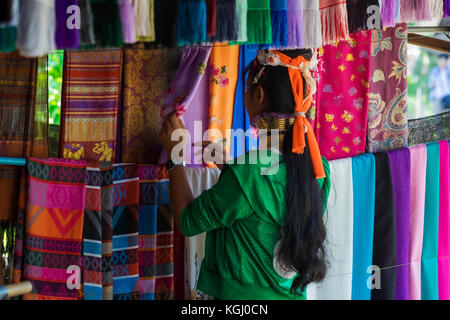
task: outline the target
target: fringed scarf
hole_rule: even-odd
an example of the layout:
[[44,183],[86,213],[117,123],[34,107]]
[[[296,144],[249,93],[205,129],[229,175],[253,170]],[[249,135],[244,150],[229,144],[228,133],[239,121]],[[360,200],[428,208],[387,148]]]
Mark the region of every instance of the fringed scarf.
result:
[[177,45],[180,46],[203,43],[207,40],[206,28],[207,16],[206,0],[178,0],[177,32]]
[[119,0],[120,14],[122,29],[123,41],[126,43],[135,43],[136,41],[135,15],[135,13],[133,4],[133,0]]
[[321,47],[323,42],[321,28],[321,18],[319,6],[319,0],[301,0],[302,5],[303,27],[304,42],[303,44],[304,48],[317,48]]
[[6,23],[10,21],[12,17],[12,10],[13,0],[4,0],[0,2],[0,23]]
[[156,41],[155,40],[154,12],[154,0],[134,0],[135,22],[136,33],[137,41],[150,42]]
[[396,0],[382,0],[381,12],[381,16],[382,22],[383,27],[391,27],[395,26],[395,22],[396,4]]
[[177,4],[177,0],[155,0],[155,23],[156,43],[163,46],[171,48],[176,46],[176,30]]
[[248,5],[247,0],[236,0],[237,19],[238,31],[238,36],[237,41],[240,42],[246,42],[247,40],[247,17]]
[[[122,29],[120,19],[120,15],[118,3],[118,0],[90,0],[91,4],[94,27],[96,44],[101,47],[119,47],[123,45]],[[105,23],[105,21],[109,21],[111,23]]]
[[411,22],[429,20],[431,19],[431,15],[430,11],[429,2],[426,0],[400,0],[400,22]]
[[287,0],[271,0],[271,15],[272,37],[272,47],[277,48],[285,47],[288,45],[287,24]]
[[81,19],[80,39],[82,47],[87,47],[95,45],[95,38],[93,22],[93,17],[91,5],[90,0],[79,0],[79,3]]
[[436,19],[440,19],[443,17],[444,13],[444,1],[440,0],[429,0],[429,5],[431,18]]
[[349,33],[354,33],[360,30],[368,30],[369,26],[368,25],[369,19],[372,15],[372,11],[370,9],[368,14],[368,8],[372,6],[379,6],[378,0],[346,0],[347,11],[348,21]]
[[35,57],[43,56],[56,49],[55,40],[56,19],[55,14],[55,0],[31,0],[27,1],[22,1],[20,11],[20,20],[17,37],[17,46],[22,56]]
[[217,10],[216,13],[216,34],[212,37],[210,42],[224,42],[233,41],[237,40],[238,36],[238,25],[237,21],[236,0],[217,0],[216,3]]
[[272,41],[272,30],[271,23],[270,4],[270,0],[248,0],[247,25],[247,44],[270,44]]
[[302,1],[292,0],[287,0],[287,25],[288,47],[293,49],[298,48],[302,48],[304,40],[303,22]]
[[319,0],[322,30],[323,45],[336,43],[342,40],[347,40],[349,36],[348,23],[346,4],[344,0]]
[[11,10],[11,19],[2,24],[0,21],[0,52],[10,52],[15,51],[16,47],[17,27],[19,23],[19,12],[20,14],[19,5],[20,0],[13,0]]
[[210,36],[215,36],[216,34],[216,25],[217,9],[216,0],[208,0],[206,1],[207,9],[207,35]]
[[[57,49],[74,49],[79,48],[80,44],[80,38],[78,26],[76,25],[74,20],[67,19],[69,16],[68,11],[69,7],[74,6],[78,6],[78,0],[55,0],[56,18],[56,29],[55,40]],[[68,28],[70,25],[73,29]]]

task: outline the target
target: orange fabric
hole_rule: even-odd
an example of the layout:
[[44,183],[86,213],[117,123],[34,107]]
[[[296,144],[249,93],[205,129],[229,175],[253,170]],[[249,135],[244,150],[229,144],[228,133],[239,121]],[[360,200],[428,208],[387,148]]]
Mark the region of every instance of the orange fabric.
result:
[[[302,154],[306,145],[304,132],[305,128],[308,141],[309,150],[313,164],[315,174],[317,179],[326,178],[319,147],[312,127],[305,115],[312,103],[312,98],[310,95],[310,88],[308,88],[308,93],[306,101],[304,98],[303,77],[300,70],[292,68],[288,68],[292,88],[295,102],[295,112],[300,113],[295,119],[293,131],[293,146],[292,151],[293,153]],[[303,56],[299,56],[293,59],[277,51],[272,51],[277,55],[284,64],[298,67],[302,64],[309,65],[309,63]]]

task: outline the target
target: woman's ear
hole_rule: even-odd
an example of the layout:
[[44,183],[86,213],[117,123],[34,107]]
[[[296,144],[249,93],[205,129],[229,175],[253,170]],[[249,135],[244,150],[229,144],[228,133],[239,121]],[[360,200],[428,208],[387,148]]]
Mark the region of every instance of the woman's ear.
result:
[[257,86],[256,89],[256,95],[257,101],[259,105],[264,105],[265,99],[265,94],[264,90],[261,86]]

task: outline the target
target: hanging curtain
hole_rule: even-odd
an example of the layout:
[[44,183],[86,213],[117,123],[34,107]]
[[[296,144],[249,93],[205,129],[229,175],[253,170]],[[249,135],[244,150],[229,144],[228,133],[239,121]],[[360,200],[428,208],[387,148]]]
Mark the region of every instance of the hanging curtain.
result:
[[395,25],[396,5],[397,5],[396,0],[382,0],[381,13],[381,18],[382,26],[385,27],[394,27]]
[[408,127],[407,100],[407,24],[400,24],[393,28],[389,28],[382,30],[372,30],[372,38],[371,47],[369,101],[367,142],[369,152],[386,151],[402,148],[407,146]]
[[388,153],[391,170],[393,196],[394,202],[396,234],[396,260],[397,264],[396,271],[396,285],[395,300],[409,300],[409,261],[410,252],[409,248],[410,238],[410,197],[411,161],[409,149],[404,148],[398,150],[392,151]]
[[[90,0],[92,12],[94,30],[95,34],[96,45],[100,47],[119,47],[123,45],[122,28],[121,24],[118,0]],[[105,21],[111,22],[106,24]]]
[[438,265],[437,261],[438,251],[439,223],[439,181],[440,161],[439,146],[437,141],[426,145],[427,151],[426,178],[425,203],[423,243],[421,266],[421,300],[438,300],[439,296],[438,281]]
[[[330,45],[325,46],[320,52],[319,75],[315,127],[315,132],[322,155],[329,160],[354,156],[364,153],[365,149],[366,132],[368,115],[368,103],[370,64],[370,47],[371,31],[360,31],[350,37],[349,44],[341,43],[336,46]],[[337,77],[341,81],[334,81]]]
[[439,219],[438,260],[438,280],[439,300],[450,300],[450,236],[449,232],[450,220],[450,185],[449,162],[449,141],[440,141],[439,144],[440,157],[439,196]]
[[374,222],[375,220],[375,205],[376,167],[374,155],[370,154],[364,155],[352,158],[352,173],[353,195],[353,253],[352,294],[352,300],[371,300],[371,288],[367,286],[367,280],[372,270],[368,268],[373,265]]
[[[19,24],[20,4],[20,0],[12,0],[11,5],[11,9],[10,16],[6,19],[0,23],[0,52],[11,52],[15,50],[16,46],[17,28]],[[1,8],[0,11],[4,12]]]
[[166,47],[171,48],[176,46],[176,33],[177,29],[176,27],[177,23],[176,21],[178,8],[177,5],[177,0],[155,0],[154,11],[155,9],[155,37],[156,43],[162,45]]
[[123,106],[122,127],[122,155],[121,160],[124,162],[132,162],[156,164],[162,149],[159,140],[159,132],[161,124],[160,107],[163,104],[164,96],[176,71],[179,59],[179,49],[170,50],[162,49],[146,50],[142,48],[137,49],[124,49],[124,58]]
[[121,23],[122,27],[122,34],[124,43],[136,43],[136,22],[135,9],[133,4],[133,0],[119,0],[120,14]]
[[408,120],[408,130],[409,131],[408,142],[410,146],[436,141],[445,140],[450,138],[450,111],[447,112],[428,117],[418,119]]
[[204,43],[207,39],[206,27],[207,19],[207,9],[205,0],[178,0],[177,30],[177,45],[180,46]]
[[304,38],[305,37],[303,27],[304,23],[302,7],[302,1],[291,0],[287,0],[287,29],[288,43],[287,48],[303,48]]
[[[71,14],[67,13],[69,7],[74,6],[78,7],[78,0],[55,0],[56,24],[55,41],[57,49],[75,49],[79,48],[80,44],[80,35],[74,20],[68,18],[75,13],[73,11],[69,11]],[[69,28],[70,23],[74,24]],[[79,19],[80,25],[82,22]]]
[[77,300],[82,299],[81,280],[82,258],[81,254],[86,183],[86,165],[84,161],[55,159],[41,160],[34,158],[29,158],[27,167],[28,173],[28,187],[24,190],[27,194],[26,209],[19,211],[19,226],[16,240],[14,282],[30,280],[33,286],[32,292],[23,296],[24,300]]
[[369,7],[375,6],[379,7],[379,3],[378,0],[346,0],[346,5],[348,21],[348,25],[349,33],[351,34],[361,30],[375,29],[373,28],[369,28],[368,24],[369,18],[373,15],[372,10],[368,10]]
[[228,134],[232,126],[234,101],[237,81],[238,77],[239,55],[239,46],[224,46],[218,45],[213,47],[209,61],[210,75],[210,95],[209,118],[209,140],[218,143],[223,143],[226,151],[230,153],[231,138]]
[[22,56],[31,57],[41,57],[56,49],[55,40],[56,19],[55,14],[55,0],[29,0],[29,1],[20,1],[20,20],[17,35],[17,46]]
[[117,124],[120,96],[120,89],[122,70],[122,51],[118,48],[108,50],[82,51],[65,51],[64,61],[61,118],[61,145],[60,155],[65,158],[93,160],[98,161],[111,161],[115,158],[117,135]]
[[302,6],[303,26],[304,44],[304,48],[318,48],[322,47],[323,40],[322,38],[321,21],[321,17],[319,0],[301,0]]
[[340,41],[349,40],[349,33],[347,13],[346,2],[345,0],[319,0],[321,20],[322,32],[322,37],[324,45],[336,43]]
[[423,21],[427,21],[431,19],[431,15],[430,8],[428,4],[429,0],[400,0],[400,6],[399,4],[400,12],[400,16],[399,18],[400,22],[410,22]]
[[326,277],[321,283],[315,284],[309,284],[307,290],[307,300],[350,300],[352,296],[352,291],[353,247],[354,242],[353,237],[354,224],[353,217],[353,195],[352,172],[352,158],[330,161],[331,189],[324,218],[326,227],[327,237],[325,244],[327,257],[329,264]]
[[270,0],[248,0],[247,15],[247,44],[270,44],[272,41],[272,32],[270,10]]

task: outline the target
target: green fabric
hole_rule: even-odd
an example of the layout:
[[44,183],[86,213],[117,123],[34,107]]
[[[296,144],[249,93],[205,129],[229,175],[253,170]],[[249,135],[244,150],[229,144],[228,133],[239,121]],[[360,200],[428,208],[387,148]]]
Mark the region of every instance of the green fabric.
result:
[[[250,151],[237,159],[245,160],[244,164],[235,164],[225,165],[220,176],[218,183],[210,189],[205,191],[182,211],[180,219],[180,231],[186,236],[193,236],[207,231],[205,257],[202,263],[198,283],[198,289],[219,299],[233,300],[248,299],[280,300],[291,299],[306,300],[306,293],[300,296],[289,293],[294,277],[287,279],[280,276],[274,268],[274,250],[277,243],[281,238],[281,229],[284,225],[287,211],[285,193],[287,181],[286,170],[281,157],[277,160],[271,164],[268,160],[277,155],[269,151],[266,156],[259,156],[258,151]],[[330,186],[328,162],[323,158],[327,178],[318,181],[327,199]],[[249,164],[254,155],[256,164]],[[275,174],[261,175],[262,172]]]
[[272,40],[271,11],[270,10],[270,0],[248,0],[247,23],[247,40],[246,44],[270,44]]
[[[90,0],[91,4],[96,45],[99,47],[119,47],[123,45],[122,30],[118,0]],[[90,46],[86,46],[87,49]]]
[[5,27],[0,27],[0,52],[11,52],[15,50],[16,46],[17,28],[12,26],[9,26]]

